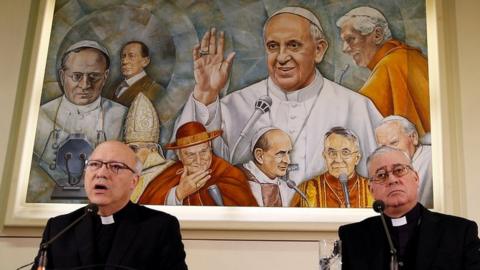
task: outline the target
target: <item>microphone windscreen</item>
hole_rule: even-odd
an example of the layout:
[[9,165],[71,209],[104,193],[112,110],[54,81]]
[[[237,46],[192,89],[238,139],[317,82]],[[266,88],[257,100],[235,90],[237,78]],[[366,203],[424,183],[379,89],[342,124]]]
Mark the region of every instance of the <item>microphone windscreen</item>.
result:
[[341,173],[339,176],[339,180],[342,184],[346,184],[348,182],[348,178],[346,174],[347,173]]
[[374,200],[373,206],[373,210],[378,213],[380,213],[384,211],[385,207],[385,203],[381,200],[376,200],[375,202]]
[[272,100],[271,97],[267,96],[261,96],[260,98],[256,100],[255,105],[256,112],[258,110],[259,110],[263,113],[265,113],[269,111],[272,104]]
[[272,100],[270,96],[267,95],[263,96],[262,96],[258,99],[261,100],[271,106],[272,104]]
[[89,204],[85,207],[85,211],[86,213],[95,214],[98,212],[98,205],[94,204],[95,203],[91,203]]

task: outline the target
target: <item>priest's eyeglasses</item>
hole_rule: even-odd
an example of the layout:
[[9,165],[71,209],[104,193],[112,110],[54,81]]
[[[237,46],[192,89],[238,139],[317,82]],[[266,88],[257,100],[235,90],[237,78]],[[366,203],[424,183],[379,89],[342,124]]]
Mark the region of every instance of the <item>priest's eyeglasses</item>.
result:
[[95,171],[99,170],[104,164],[108,170],[115,174],[118,174],[120,170],[128,170],[135,174],[137,173],[131,168],[127,165],[121,162],[115,161],[104,162],[99,160],[87,160],[85,164],[86,164],[86,169],[91,171]]
[[379,168],[375,173],[375,175],[370,178],[371,181],[376,183],[378,184],[382,184],[386,182],[390,175],[391,174],[397,177],[402,177],[409,173],[412,169],[413,170],[411,166],[404,164],[394,164],[391,170],[387,170],[387,168],[385,167]]
[[329,158],[334,159],[338,156],[339,154],[342,159],[346,159],[350,158],[353,154],[358,153],[358,151],[352,151],[348,149],[337,150],[329,149],[328,148],[327,154]]
[[70,72],[65,72],[66,75],[72,79],[72,81],[77,82],[77,83],[84,79],[84,75],[90,83],[95,83],[102,79],[104,77],[104,73],[95,72],[87,73],[78,72],[74,72],[68,73]]

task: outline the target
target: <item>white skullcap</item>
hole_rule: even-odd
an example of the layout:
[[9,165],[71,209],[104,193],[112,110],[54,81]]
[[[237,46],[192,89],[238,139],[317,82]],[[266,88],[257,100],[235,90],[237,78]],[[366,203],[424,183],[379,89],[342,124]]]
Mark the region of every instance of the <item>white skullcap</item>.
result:
[[275,12],[268,18],[266,23],[265,24],[273,17],[279,14],[286,13],[288,13],[300,16],[306,19],[312,23],[319,28],[322,33],[323,29],[316,15],[310,11],[304,8],[300,7],[296,7],[288,6],[290,7],[285,7]]
[[82,40],[77,42],[72,45],[65,51],[64,55],[65,55],[70,52],[80,48],[93,48],[98,50],[102,52],[108,57],[109,57],[109,55],[108,51],[104,46],[100,45],[97,41],[87,40]]
[[273,126],[266,126],[257,130],[257,131],[252,138],[250,148],[250,150],[252,153],[257,142],[260,138],[260,137],[266,133],[271,130],[282,130],[278,128]]

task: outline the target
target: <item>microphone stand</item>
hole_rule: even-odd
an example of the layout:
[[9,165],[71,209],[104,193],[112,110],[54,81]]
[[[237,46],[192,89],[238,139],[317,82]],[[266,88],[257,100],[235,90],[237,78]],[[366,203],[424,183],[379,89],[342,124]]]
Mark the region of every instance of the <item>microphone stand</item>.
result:
[[37,270],[46,270],[47,260],[47,250],[50,244],[52,243],[61,236],[67,231],[78,223],[86,216],[91,213],[96,213],[98,210],[98,206],[94,204],[91,204],[86,206],[85,211],[81,216],[76,219],[70,224],[58,233],[52,238],[46,242],[41,244],[40,247],[40,252],[39,263],[37,267]]
[[390,260],[390,270],[398,270],[398,264],[397,251],[394,246],[387,226],[383,211],[385,206],[383,201],[378,201],[378,200],[374,202],[373,206],[375,211],[379,213],[380,213],[380,217],[386,234],[388,243],[389,245],[391,257]]
[[[255,103],[255,108],[254,112],[250,117],[246,124],[242,130],[234,145],[230,154],[230,163],[235,164],[241,160],[237,160],[245,153],[246,149],[237,149],[242,141],[245,137],[251,130],[251,129],[260,116],[269,111],[272,103],[272,98],[268,96],[261,96]],[[237,152],[240,150],[242,152]],[[245,146],[242,147],[245,148]]]
[[287,168],[286,174],[282,177],[279,178],[286,183],[289,188],[294,190],[294,191],[300,195],[300,196],[305,202],[308,208],[310,206],[309,202],[305,194],[299,189],[294,181],[289,178],[289,175],[290,171],[295,170],[294,166],[291,164],[289,164]]
[[339,181],[341,184],[345,200],[345,204],[346,208],[351,208],[350,199],[349,200],[348,182],[348,177],[345,173],[341,173],[339,176]]

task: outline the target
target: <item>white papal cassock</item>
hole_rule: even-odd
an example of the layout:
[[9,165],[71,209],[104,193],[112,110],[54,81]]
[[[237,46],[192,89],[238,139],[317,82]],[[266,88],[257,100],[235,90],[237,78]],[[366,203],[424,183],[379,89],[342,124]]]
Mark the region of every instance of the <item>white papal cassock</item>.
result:
[[[317,70],[315,80],[305,88],[289,93],[284,92],[269,78],[232,93],[206,106],[194,99],[192,94],[188,99],[181,114],[177,120],[175,130],[183,124],[189,121],[198,121],[204,124],[208,130],[222,129],[224,132],[221,138],[214,140],[214,152],[225,159],[229,160],[231,150],[235,144],[242,130],[255,109],[254,103],[262,96],[269,95],[272,100],[271,110],[260,117],[251,130],[247,132],[246,140],[248,145],[256,130],[262,127],[271,125],[280,128],[288,133],[294,143],[293,151],[291,155],[292,163],[298,164],[297,170],[290,172],[290,178],[298,184],[315,176],[326,170],[322,153],[325,133],[332,127],[341,126],[353,130],[359,138],[362,154],[362,159],[358,167],[359,173],[363,175],[367,175],[365,159],[376,147],[374,128],[380,123],[382,116],[370,100],[366,97],[324,78]],[[240,158],[241,163],[246,163],[252,155],[246,155]]]

